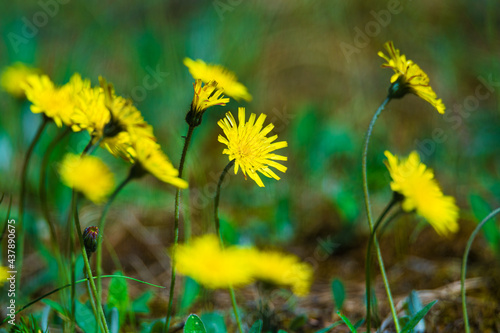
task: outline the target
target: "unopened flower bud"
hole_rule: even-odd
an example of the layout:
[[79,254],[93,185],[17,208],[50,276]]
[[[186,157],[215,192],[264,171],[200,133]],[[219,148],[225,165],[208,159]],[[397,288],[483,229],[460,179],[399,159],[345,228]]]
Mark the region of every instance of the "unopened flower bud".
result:
[[83,237],[85,249],[86,249],[87,257],[90,259],[91,254],[97,250],[99,234],[99,230],[97,226],[90,226],[85,229],[83,233]]

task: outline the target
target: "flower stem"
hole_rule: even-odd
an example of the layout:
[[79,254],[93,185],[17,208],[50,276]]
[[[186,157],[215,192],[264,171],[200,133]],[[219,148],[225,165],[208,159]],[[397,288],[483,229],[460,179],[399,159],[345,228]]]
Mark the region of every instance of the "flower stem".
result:
[[363,188],[364,193],[365,205],[370,231],[371,233],[373,230],[373,221],[371,211],[371,206],[370,202],[368,185],[367,176],[367,157],[369,142],[373,129],[375,123],[378,117],[381,113],[390,100],[390,97],[387,97],[378,108],[371,121],[366,135],[363,152],[362,159]]
[[[214,219],[216,231],[219,238],[221,247],[224,248],[224,242],[220,228],[220,224],[218,210],[220,200],[221,186],[225,177],[229,170],[235,164],[235,159],[232,159],[226,166],[220,176],[218,181],[216,195],[214,199]],[[243,332],[241,321],[239,316],[238,311],[235,294],[233,287],[229,285],[229,291],[231,299],[233,310],[238,327],[240,333],[244,333]]]
[[29,146],[24,159],[22,167],[21,176],[20,182],[21,182],[19,203],[18,212],[18,220],[17,224],[18,228],[18,244],[17,263],[18,271],[16,279],[16,290],[20,290],[19,287],[21,279],[21,273],[23,265],[23,256],[25,229],[23,224],[23,220],[25,200],[27,181],[27,173],[29,162],[33,152],[34,148],[39,140],[44,130],[50,119],[44,116],[42,122],[39,127],[32,141]]
[[[164,333],[168,332],[170,325],[170,323],[173,305],[173,301],[175,286],[176,275],[175,262],[175,253],[179,238],[179,222],[180,210],[181,190],[179,187],[176,192],[175,202],[174,217],[174,246],[172,251],[171,262],[171,278],[170,285],[169,298],[166,319],[166,323],[163,330]],[[178,171],[179,173],[178,177],[182,179],[183,170],[187,153],[192,136],[195,126],[189,125],[181,157]]]
[[[71,220],[74,211],[76,206],[76,194],[73,189],[71,200],[71,207],[68,219],[70,230],[70,245],[69,252],[70,250],[71,270],[71,287],[70,298],[71,304],[70,319],[71,331],[73,332],[75,331],[76,317],[76,305],[75,301],[76,297],[76,283],[75,285],[76,277],[76,257],[74,249],[75,245],[74,226]],[[100,318],[96,316],[96,321]]]
[[[391,99],[388,95],[379,107],[372,118],[366,135],[362,158],[363,193],[364,191],[365,206],[370,232],[373,232],[373,220],[371,210],[367,177],[367,157],[369,142],[375,123],[379,116]],[[376,236],[374,236],[374,244],[376,249],[378,262],[391,308],[391,312],[393,316],[396,331],[399,332],[400,328],[393,302],[387,278],[379,245]],[[370,323],[367,321],[367,327],[370,328]]]
[[237,309],[237,305],[236,301],[235,294],[233,287],[229,287],[229,291],[230,293],[233,310],[238,327],[239,331],[239,333],[243,333],[242,325],[241,322]]
[[[366,280],[366,312],[367,332],[370,332],[371,326],[371,261],[372,245],[376,238],[376,230],[381,224],[387,214],[391,209],[398,201],[394,196],[382,213],[379,217],[375,224],[372,232],[371,232],[367,248],[366,261],[365,266],[366,272],[365,276]],[[390,216],[387,220],[389,221],[393,220],[396,216],[400,214],[401,210],[399,210]],[[391,308],[391,313],[393,305],[392,297],[389,289],[388,291],[388,296],[390,300]],[[385,276],[385,270],[383,274]]]
[[[80,224],[76,201],[77,202],[76,198],[73,202],[73,210],[76,229],[76,233],[78,234],[82,256],[84,261],[84,266],[87,277],[90,281],[90,285],[94,298],[96,302],[96,307],[100,315],[100,318],[96,318],[101,328],[105,333],[109,333],[109,330],[107,326],[106,319],[101,303],[101,300],[97,292],[97,291],[89,261],[86,252],[82,233],[82,229]],[[75,283],[73,280],[72,282],[73,286]]]
[[466,333],[470,333],[470,329],[469,325],[467,309],[466,298],[465,282],[468,256],[473,242],[478,233],[484,224],[499,213],[500,213],[500,208],[498,208],[493,211],[480,222],[476,227],[470,236],[467,243],[462,262],[461,271],[461,294],[463,314],[464,325]]
[[[124,188],[127,183],[133,178],[131,172],[120,184],[115,190],[109,198],[104,207],[99,221],[98,227],[99,233],[99,239],[103,239],[104,231],[105,221],[108,210],[120,191]],[[96,255],[96,266],[97,272],[96,270],[97,280],[96,282],[97,286],[97,294],[99,298],[101,298],[102,292],[101,273],[102,275],[102,243],[100,240],[98,243]]]

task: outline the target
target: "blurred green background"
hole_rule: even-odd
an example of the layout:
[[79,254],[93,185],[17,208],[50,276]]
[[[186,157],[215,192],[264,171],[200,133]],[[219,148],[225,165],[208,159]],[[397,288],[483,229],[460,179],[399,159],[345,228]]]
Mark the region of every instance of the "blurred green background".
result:
[[[357,239],[368,234],[364,211],[360,163],[364,133],[373,114],[386,95],[392,70],[379,68],[383,61],[377,54],[388,39],[428,74],[432,86],[447,107],[446,114],[441,116],[429,104],[413,95],[391,102],[376,124],[368,158],[369,179],[375,213],[390,200],[389,176],[383,163],[385,149],[404,155],[415,149],[420,151],[424,162],[434,170],[445,194],[455,196],[461,209],[461,225],[470,230],[474,224],[470,202],[493,207],[500,205],[500,113],[498,99],[500,92],[500,3],[496,1],[307,1],[247,1],[227,0],[205,1],[68,1],[63,4],[56,1],[22,1],[2,3],[0,14],[0,67],[21,61],[41,69],[57,83],[64,84],[75,71],[97,83],[99,74],[114,84],[118,94],[131,97],[148,122],[152,124],[163,148],[177,166],[187,126],[184,118],[192,98],[192,78],[182,63],[184,56],[220,64],[234,71],[253,96],[253,101],[248,103],[230,102],[227,106],[209,109],[196,133],[188,155],[186,174],[191,185],[183,201],[192,205],[185,218],[191,222],[194,235],[211,230],[213,187],[227,160],[216,137],[221,131],[216,122],[228,111],[236,112],[238,106],[245,106],[248,112],[267,114],[281,140],[287,140],[290,146],[280,152],[288,157],[288,170],[279,181],[265,179],[266,188],[260,188],[238,174],[223,191],[220,207],[224,231],[233,242],[250,242],[265,246],[284,246],[304,257],[311,255],[320,237],[332,236],[337,247],[359,247]],[[122,222],[131,227],[114,239],[127,239],[134,230],[142,229],[144,239],[135,241],[160,249],[170,245],[174,189],[148,178],[131,185],[120,195],[110,214],[109,229],[119,231]],[[5,192],[18,193],[17,179],[23,155],[40,119],[29,111],[29,104],[15,101],[3,92],[0,101],[0,186]],[[37,165],[49,140],[57,132],[53,125],[35,151],[31,174],[31,237],[43,239],[46,235],[36,213]],[[125,245],[116,240],[114,244],[119,257],[127,267],[127,257],[139,256],[144,263],[165,261],[165,255],[151,252],[134,253],[135,240]],[[50,186],[53,201],[62,217],[69,203],[69,191],[59,186],[54,164],[51,170]],[[84,133],[73,136],[53,157],[55,162],[67,151],[81,151],[89,138]],[[126,164],[101,151],[97,154],[113,167],[119,180],[126,176]],[[98,218],[99,207],[82,207],[83,223],[90,224]],[[143,81],[153,71],[158,73],[157,88],[146,90]],[[414,217],[408,219],[407,232],[413,231]],[[155,272],[167,272],[164,262]],[[40,25],[30,31],[26,22]],[[439,237],[430,233],[429,239],[439,242]],[[451,254],[459,258],[462,248]]]

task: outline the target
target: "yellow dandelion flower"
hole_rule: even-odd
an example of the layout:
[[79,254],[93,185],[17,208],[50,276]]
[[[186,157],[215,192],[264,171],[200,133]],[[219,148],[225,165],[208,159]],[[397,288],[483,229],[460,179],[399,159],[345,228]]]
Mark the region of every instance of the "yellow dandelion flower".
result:
[[209,107],[217,105],[225,106],[229,102],[230,98],[224,98],[223,89],[219,87],[215,81],[211,81],[206,84],[202,87],[202,80],[198,79],[193,83],[194,89],[194,94],[190,110],[186,116],[186,120],[188,124],[195,127],[201,124],[203,114]]
[[54,121],[59,128],[63,125],[72,126],[72,118],[79,100],[78,94],[84,89],[90,86],[89,80],[83,80],[79,74],[74,74],[68,83],[61,87],[57,87],[50,79],[47,75],[33,75],[28,77],[22,86],[25,91],[27,99],[32,102],[31,109],[32,113],[43,113]]
[[62,163],[60,164],[59,171],[62,182],[67,186],[85,195],[87,198],[95,203],[102,203],[111,192],[114,186],[114,178],[112,173],[108,167],[98,158],[93,156],[80,156],[69,153],[63,159]]
[[269,168],[272,167],[282,172],[286,172],[287,168],[281,164],[274,161],[286,161],[287,157],[270,153],[276,150],[287,147],[287,141],[273,142],[277,139],[277,135],[269,137],[265,136],[274,128],[274,124],[270,124],[263,128],[263,124],[266,118],[266,114],[262,114],[256,119],[256,115],[252,113],[248,121],[245,121],[245,108],[240,107],[238,112],[239,124],[237,124],[231,112],[226,113],[226,118],[219,120],[218,124],[223,130],[226,137],[219,135],[218,141],[228,146],[223,150],[223,154],[228,154],[230,161],[235,160],[235,173],[236,175],[240,167],[246,179],[247,175],[257,183],[261,187],[265,187],[257,172],[259,172],[268,178],[281,179]]
[[414,150],[407,158],[401,159],[393,155],[388,151],[384,151],[387,158],[385,163],[390,173],[392,180],[390,186],[393,191],[403,195],[402,207],[404,211],[409,212],[414,211],[425,219],[431,224],[438,234],[447,236],[450,233],[455,233],[459,229],[458,222],[459,210],[455,203],[455,199],[450,196],[444,196],[437,182],[434,178],[434,174],[432,170],[427,168],[425,164],[421,163],[418,153]]
[[40,71],[34,68],[26,66],[25,64],[18,62],[4,69],[0,75],[0,86],[8,93],[17,98],[21,98],[25,96],[23,85],[28,77],[32,75],[38,74]]
[[160,180],[180,188],[187,188],[188,184],[185,180],[178,178],[179,172],[172,164],[165,153],[162,150],[159,144],[149,139],[140,138],[132,144],[136,154],[135,162],[139,170],[139,175],[144,171],[151,174]]
[[411,60],[407,60],[405,55],[400,55],[400,51],[394,47],[393,41],[389,41],[384,44],[384,47],[390,56],[386,56],[382,51],[378,52],[379,56],[387,61],[381,66],[384,68],[392,68],[395,73],[391,78],[392,85],[390,91],[391,97],[398,98],[403,97],[406,93],[410,92],[418,96],[428,102],[435,107],[440,114],[443,114],[445,110],[445,106],[441,99],[437,99],[437,95],[433,90],[429,83],[429,79],[426,73],[416,64]]
[[73,127],[74,131],[87,130],[92,137],[94,144],[100,140],[100,145],[115,156],[118,156],[132,163],[136,155],[132,145],[133,141],[132,137],[145,138],[156,141],[153,132],[153,128],[145,121],[140,112],[133,104],[131,100],[116,95],[113,86],[100,77],[101,86],[84,90],[80,95],[80,102],[77,109],[72,116]]
[[216,81],[218,85],[224,89],[225,94],[237,100],[243,99],[247,101],[251,101],[252,97],[248,92],[247,88],[237,80],[237,78],[235,74],[222,66],[213,64],[207,64],[202,60],[198,59],[196,61],[186,57],[183,62],[185,66],[187,66],[194,79],[200,79],[205,83],[212,81]]
[[8,268],[4,266],[0,266],[0,287],[1,287],[8,281],[7,279],[11,276],[8,273]]
[[209,234],[192,240],[191,243],[178,245],[175,254],[176,268],[179,273],[188,276],[208,288],[215,289],[220,288],[239,287],[252,283],[252,268],[245,259],[245,250],[234,246],[221,249],[218,238],[214,235]]
[[305,296],[309,291],[313,275],[313,271],[311,266],[302,262],[294,255],[271,251],[255,251],[249,256],[250,264],[253,268],[255,278],[273,284],[281,286],[289,286],[296,295],[301,296]]

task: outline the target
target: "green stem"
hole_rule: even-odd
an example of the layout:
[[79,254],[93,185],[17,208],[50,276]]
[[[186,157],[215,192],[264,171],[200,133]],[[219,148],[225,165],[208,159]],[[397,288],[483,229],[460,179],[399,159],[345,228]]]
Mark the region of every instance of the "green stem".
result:
[[365,207],[367,215],[370,231],[371,233],[373,230],[373,220],[372,218],[370,201],[367,177],[367,156],[370,138],[373,130],[374,125],[378,117],[381,113],[390,100],[390,97],[387,97],[382,103],[374,115],[369,125],[365,140],[362,158],[363,187],[365,203]]
[[[379,116],[391,99],[388,95],[379,107],[375,113],[369,125],[365,140],[362,157],[362,165],[363,187],[365,206],[370,232],[373,232],[373,221],[370,202],[367,175],[367,157],[369,142],[375,123]],[[391,304],[391,312],[395,320],[394,323],[398,333],[400,330],[398,321],[394,311],[394,307],[390,290],[387,279],[380,249],[376,236],[374,237],[374,244],[376,249],[378,262],[383,279],[386,291],[388,295],[390,306]],[[367,323],[368,329],[371,323]]]
[[[372,247],[373,243],[376,238],[376,233],[377,229],[381,224],[387,214],[392,208],[399,200],[394,196],[377,220],[371,233],[368,244],[367,249],[365,268],[366,270],[365,274],[366,292],[366,312],[367,332],[370,332],[371,326],[371,257]],[[394,220],[393,219],[402,212],[399,210],[388,218],[388,221]],[[388,297],[390,300],[390,304],[393,304],[391,294],[389,289],[388,293]]]
[[236,301],[235,294],[233,287],[229,287],[229,291],[230,293],[233,310],[238,327],[240,333],[244,333],[243,332],[241,321],[237,310],[237,305]]
[[89,261],[86,252],[83,237],[82,230],[79,219],[78,212],[76,205],[76,199],[75,201],[74,208],[73,213],[74,211],[74,217],[76,229],[76,233],[78,234],[82,256],[84,261],[84,265],[87,276],[89,279],[94,298],[96,302],[96,306],[101,318],[96,318],[100,324],[101,328],[105,333],[109,333],[109,329],[108,329],[105,315],[101,304],[101,300],[97,292],[97,291]]
[[[90,283],[88,280],[86,284],[87,288],[87,292],[89,296],[89,302],[91,305],[93,313],[95,318],[100,318],[100,316],[97,310],[95,303],[95,299],[93,298],[91,288]],[[101,327],[101,325],[98,326]]]
[[[174,217],[174,246],[172,251],[171,262],[171,278],[170,285],[169,298],[166,319],[166,323],[163,330],[164,333],[168,332],[170,326],[171,316],[173,308],[173,301],[175,286],[176,275],[175,260],[175,253],[179,238],[179,218],[180,214],[179,207],[180,209],[181,190],[179,187],[176,192],[175,202]],[[179,172],[179,178],[182,178],[183,170],[188,149],[192,136],[195,126],[189,125],[189,126],[181,156],[178,172]]]
[[467,243],[462,262],[461,273],[461,294],[463,314],[464,325],[466,333],[470,333],[470,329],[469,325],[466,300],[465,280],[466,276],[467,262],[468,256],[473,242],[478,233],[484,224],[499,213],[500,213],[500,208],[498,208],[493,211],[480,222],[476,227],[470,236]]
[[[235,160],[236,159],[232,159],[226,166],[220,176],[218,181],[216,195],[214,199],[214,217],[215,227],[217,234],[219,238],[221,247],[224,248],[224,242],[220,228],[220,224],[218,211],[219,205],[220,200],[221,186],[226,175],[230,169],[230,168],[234,166]],[[238,311],[235,294],[233,287],[229,285],[229,293],[230,293],[233,310],[238,327],[240,333],[244,333],[243,332],[241,321],[239,316]]]
[[29,146],[24,159],[21,172],[21,179],[20,196],[19,200],[17,229],[18,235],[18,240],[17,245],[18,249],[17,256],[17,263],[18,271],[16,279],[16,290],[20,290],[21,272],[22,272],[23,262],[24,238],[25,234],[23,222],[25,200],[27,181],[27,173],[29,162],[33,152],[34,148],[39,140],[44,130],[50,119],[43,115],[43,119],[30,145]]
[[[98,229],[100,234],[98,238],[102,240],[104,233],[104,229],[106,217],[108,211],[111,205],[119,193],[133,177],[131,173],[120,183],[120,184],[115,190],[109,198],[104,207],[99,221]],[[97,272],[96,270],[97,280],[97,294],[100,299],[102,295],[102,285],[100,277],[102,273],[102,243],[100,240],[98,243],[96,255],[96,266]]]
[[[77,194],[73,189],[72,194],[71,205],[71,209],[69,217],[70,235],[70,246],[71,268],[71,291],[70,295],[71,305],[70,319],[71,331],[73,332],[75,331],[76,317],[76,305],[75,301],[76,297],[76,282],[75,284],[76,278],[76,257],[74,249],[75,245],[74,226],[71,220],[71,217],[74,212],[76,207]],[[96,316],[96,321],[98,318]]]

